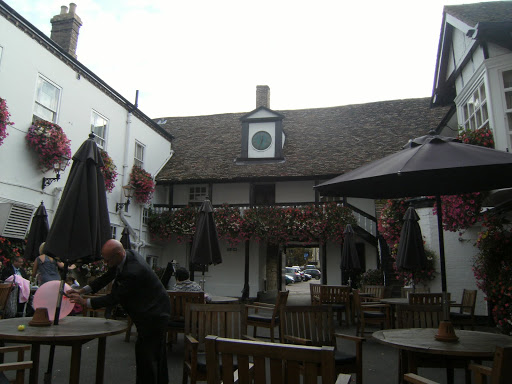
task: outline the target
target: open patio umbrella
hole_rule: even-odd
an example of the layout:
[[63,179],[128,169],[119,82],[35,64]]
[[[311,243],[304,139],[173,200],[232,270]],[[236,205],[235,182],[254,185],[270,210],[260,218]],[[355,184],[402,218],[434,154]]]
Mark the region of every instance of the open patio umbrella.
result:
[[[397,254],[397,267],[402,270],[406,270],[412,272],[414,277],[414,272],[419,271],[427,267],[427,258],[425,253],[421,231],[418,221],[420,219],[413,207],[409,207],[404,216],[404,223],[402,227]],[[414,278],[413,280],[413,288],[414,286]]]
[[42,243],[46,241],[49,230],[48,217],[43,201],[41,203],[33,217],[32,220],[27,239],[27,244],[25,250],[25,259],[32,261],[36,259],[39,255],[39,248]]
[[122,231],[122,235],[120,241],[122,244],[125,250],[127,250],[131,249],[131,243],[129,230],[126,226]]
[[213,208],[210,200],[206,197],[200,208],[196,224],[196,230],[193,239],[191,249],[191,264],[202,267],[203,283],[204,286],[204,277],[205,267],[212,264],[218,264],[222,263],[222,259],[217,231],[213,216]]
[[347,224],[344,231],[344,238],[342,250],[341,255],[341,263],[340,267],[342,271],[342,284],[343,282],[343,271],[347,271],[349,274],[349,279],[351,276],[351,272],[359,269],[360,271],[361,267],[356,247],[353,228],[350,224]]
[[[63,274],[64,278],[67,273],[67,266],[71,263],[79,261],[84,262],[89,262],[101,259],[101,249],[105,242],[111,238],[111,232],[104,180],[100,168],[103,164],[100,152],[94,140],[94,135],[91,133],[86,141],[82,144],[73,157],[73,163],[45,244],[45,253],[54,256],[65,263]],[[64,283],[61,279],[54,319],[54,324],[58,325]],[[45,382],[51,382],[51,375],[55,345],[51,345],[48,368],[45,376]]]
[[432,130],[428,135],[412,140],[400,151],[368,164],[316,186],[322,195],[369,198],[374,199],[408,197],[436,195],[437,204],[442,288],[446,293],[446,279],[444,245],[441,210],[441,195],[457,194],[512,187],[512,154],[488,148],[461,143],[458,139],[437,135]]

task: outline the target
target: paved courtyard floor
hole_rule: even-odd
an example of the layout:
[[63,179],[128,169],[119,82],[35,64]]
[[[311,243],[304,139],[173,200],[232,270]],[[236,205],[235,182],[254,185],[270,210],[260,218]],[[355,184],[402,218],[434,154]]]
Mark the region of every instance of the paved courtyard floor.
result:
[[[363,349],[363,374],[364,384],[395,384],[398,380],[398,353],[396,349],[379,344],[371,338],[371,333],[367,333]],[[107,351],[105,371],[105,384],[130,384],[135,383],[135,355],[134,350],[136,335],[132,335],[130,343],[124,342],[124,334],[107,338]],[[95,372],[97,341],[93,341],[82,346],[81,384],[91,384],[95,382]],[[52,384],[63,384],[68,383],[70,352],[70,347],[56,347]],[[182,380],[183,346],[183,335],[178,335],[178,342],[168,354],[168,365],[171,384],[181,384]],[[309,281],[288,286],[290,290],[289,305],[309,305]],[[445,372],[441,369],[420,369],[420,374],[440,383],[446,383]],[[47,364],[49,347],[42,346],[41,350],[40,379],[41,384]],[[455,384],[464,384],[464,372],[459,369],[455,369]],[[355,336],[355,327],[351,326],[337,329],[339,333],[346,333]],[[488,331],[494,331],[487,329],[478,329]],[[249,328],[249,335],[253,330]],[[378,330],[376,327],[369,330]],[[318,283],[316,280],[311,283]]]

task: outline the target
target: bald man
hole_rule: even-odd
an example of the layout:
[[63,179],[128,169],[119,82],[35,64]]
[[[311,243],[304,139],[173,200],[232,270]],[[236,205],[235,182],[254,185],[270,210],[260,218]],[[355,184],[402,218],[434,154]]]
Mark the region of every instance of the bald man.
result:
[[[125,251],[121,243],[113,239],[107,241],[102,248],[102,255],[105,263],[108,267],[108,271],[85,287],[78,290],[69,291],[73,302],[95,309],[120,304],[131,318],[136,326],[138,335],[135,348],[137,371],[136,384],[168,384],[168,377],[166,347],[166,334],[167,326],[170,316],[170,302],[166,290],[156,275],[145,260],[138,254],[132,250]],[[112,281],[114,280],[110,294],[85,300],[80,295],[98,291]]]

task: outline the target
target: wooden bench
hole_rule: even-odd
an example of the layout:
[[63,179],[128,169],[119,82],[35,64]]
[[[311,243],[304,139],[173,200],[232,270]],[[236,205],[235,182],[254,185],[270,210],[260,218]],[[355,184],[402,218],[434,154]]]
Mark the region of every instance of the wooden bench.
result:
[[322,384],[348,384],[350,380],[350,375],[341,375],[336,379],[334,359],[334,348],[330,346],[317,347],[230,339],[210,335],[206,337],[206,350],[207,382],[210,384],[231,383],[235,382],[260,384],[273,383],[300,383],[302,374],[302,384],[317,384],[317,376],[320,376]]

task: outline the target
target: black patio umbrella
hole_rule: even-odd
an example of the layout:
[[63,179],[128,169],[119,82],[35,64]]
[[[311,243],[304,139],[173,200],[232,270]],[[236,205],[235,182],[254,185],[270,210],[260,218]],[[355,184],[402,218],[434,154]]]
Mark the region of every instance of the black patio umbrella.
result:
[[205,267],[212,264],[218,264],[222,263],[222,259],[218,235],[213,216],[213,208],[209,199],[206,197],[200,208],[196,224],[196,230],[193,239],[191,249],[191,264],[202,267],[203,283],[204,281],[204,277]]
[[42,200],[40,205],[33,216],[27,239],[27,242],[24,255],[26,260],[32,261],[36,259],[39,255],[39,248],[42,243],[46,241],[49,230],[48,217],[43,201]]
[[458,139],[440,136],[431,131],[428,135],[413,139],[400,151],[368,164],[316,186],[322,195],[369,198],[374,199],[408,197],[436,195],[437,204],[442,288],[446,293],[446,281],[444,243],[442,224],[441,195],[457,194],[512,187],[512,154],[498,150],[461,143]]
[[129,231],[127,227],[125,227],[122,232],[122,235],[120,241],[122,244],[125,250],[127,250],[131,249],[131,244],[130,235]]
[[341,255],[341,263],[340,267],[342,271],[342,283],[343,281],[343,271],[347,271],[350,278],[352,271],[360,270],[361,267],[356,247],[353,228],[350,224],[347,224],[344,231],[344,238],[342,250]]
[[[67,272],[67,266],[71,263],[79,261],[84,262],[91,262],[101,258],[101,248],[111,236],[110,224],[104,180],[100,168],[103,164],[100,152],[94,140],[94,136],[91,132],[88,138],[77,151],[73,157],[73,163],[45,244],[45,253],[58,258],[66,264],[62,274],[65,279]],[[58,326],[64,283],[64,278],[60,286],[54,320],[54,324]],[[48,368],[45,376],[45,382],[51,382],[51,375],[55,345],[51,345]]]
[[410,271],[414,274],[415,271],[419,271],[426,268],[427,260],[424,248],[421,230],[418,222],[420,218],[413,207],[409,207],[404,216],[404,223],[401,231],[397,255],[397,267],[400,269]]

